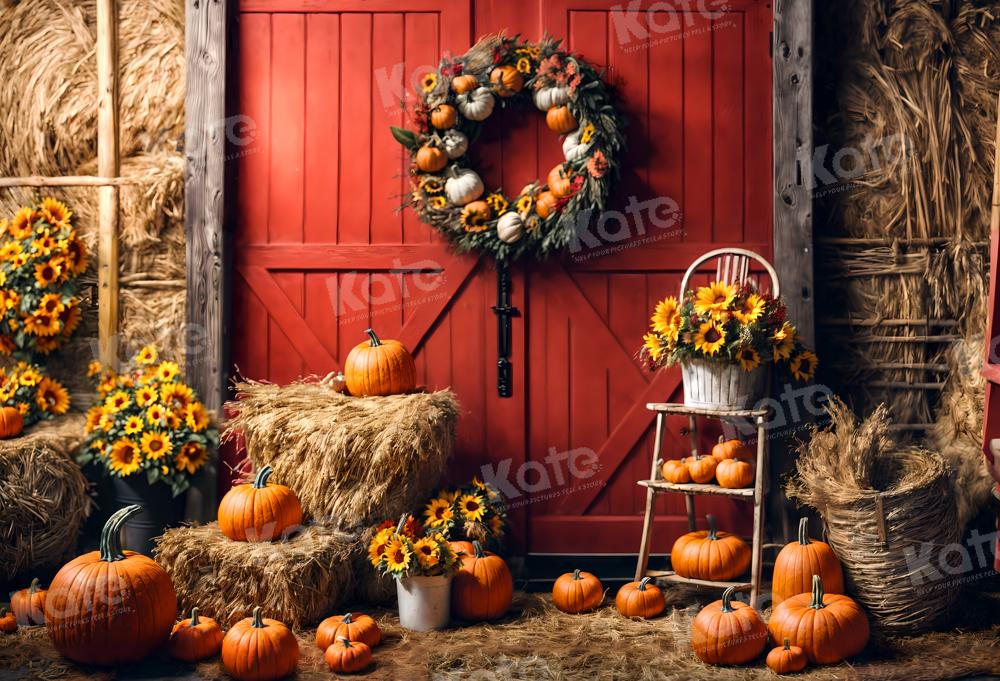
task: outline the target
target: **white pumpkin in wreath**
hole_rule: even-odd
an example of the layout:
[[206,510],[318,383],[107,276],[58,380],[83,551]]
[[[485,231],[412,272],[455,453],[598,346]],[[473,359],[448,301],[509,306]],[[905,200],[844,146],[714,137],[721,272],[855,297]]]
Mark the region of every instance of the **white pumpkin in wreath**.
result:
[[468,149],[469,143],[467,136],[459,131],[453,129],[447,131],[441,139],[441,147],[449,159],[455,159],[465,154]]
[[500,216],[497,222],[497,230],[498,238],[502,241],[509,244],[517,242],[522,236],[524,227],[522,218],[516,211],[509,211]]
[[566,161],[573,161],[586,155],[592,145],[588,144],[581,144],[580,139],[581,131],[578,129],[565,136],[562,147]]
[[445,183],[445,193],[450,203],[457,205],[465,205],[475,200],[481,196],[484,190],[484,185],[477,172],[467,169],[460,169],[453,166],[448,178]]
[[547,111],[553,107],[561,106],[569,102],[569,89],[565,86],[551,86],[537,89],[532,97],[537,108],[543,111]]
[[494,96],[488,87],[479,87],[470,93],[462,94],[456,98],[458,107],[462,115],[469,120],[478,121],[482,121],[489,117],[492,113],[494,108],[495,102]]

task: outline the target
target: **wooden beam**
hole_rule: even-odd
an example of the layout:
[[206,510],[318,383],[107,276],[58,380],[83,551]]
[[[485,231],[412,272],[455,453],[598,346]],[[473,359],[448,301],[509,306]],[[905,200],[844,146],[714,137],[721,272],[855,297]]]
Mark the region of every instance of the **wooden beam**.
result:
[[0,188],[25,187],[57,187],[80,186],[102,187],[109,186],[122,186],[131,184],[135,181],[126,178],[118,177],[78,176],[55,176],[51,177],[35,176],[28,176],[24,177],[12,177],[0,178]]
[[[97,0],[97,39],[96,43],[98,86],[98,175],[107,178],[117,178],[120,172],[119,121],[118,25],[116,0]],[[100,360],[110,366],[117,360],[117,345],[119,326],[119,259],[118,255],[119,199],[119,187],[113,186],[99,186],[98,195],[98,326]]]

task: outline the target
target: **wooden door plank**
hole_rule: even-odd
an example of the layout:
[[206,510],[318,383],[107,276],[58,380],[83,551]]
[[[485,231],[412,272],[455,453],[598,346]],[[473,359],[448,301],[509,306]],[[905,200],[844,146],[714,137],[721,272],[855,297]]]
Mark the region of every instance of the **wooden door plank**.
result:
[[404,15],[400,13],[380,13],[374,15],[372,21],[372,44],[378,47],[372,51],[372,68],[368,73],[373,82],[370,88],[371,132],[370,148],[371,160],[371,242],[376,243],[401,243],[403,238],[402,225],[402,214],[397,210],[401,203],[403,190],[400,171],[401,164],[410,154],[391,137],[390,126],[404,126],[403,112],[396,102],[386,100],[378,83],[381,74],[391,73],[395,65],[404,63]]
[[371,244],[372,142],[372,53],[372,15],[368,13],[346,13],[341,16],[341,82],[339,160],[340,166],[338,242],[343,243]]
[[745,161],[743,84],[744,80],[743,51],[743,14],[729,12],[711,21],[712,32],[713,68],[712,72],[714,173],[714,210],[713,241],[739,242],[744,240],[744,165]]
[[686,25],[683,35],[684,86],[683,90],[684,112],[683,127],[685,143],[684,166],[684,190],[682,206],[683,226],[688,240],[711,241],[713,221],[713,180],[714,140],[712,134],[713,119],[711,77],[713,61],[712,44],[713,37],[706,18],[696,13],[691,15],[690,26]]
[[305,47],[305,81],[308,86],[305,91],[304,120],[304,192],[305,196],[303,241],[307,243],[327,243],[336,240],[340,197],[338,192],[340,164],[339,160],[340,94],[340,16],[336,14],[312,14],[306,16]]

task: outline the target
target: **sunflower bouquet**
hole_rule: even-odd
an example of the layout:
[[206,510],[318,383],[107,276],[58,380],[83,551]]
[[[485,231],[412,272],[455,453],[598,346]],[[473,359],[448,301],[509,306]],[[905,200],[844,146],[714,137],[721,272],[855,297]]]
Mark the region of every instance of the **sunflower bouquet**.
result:
[[817,355],[803,346],[793,325],[788,321],[786,308],[781,299],[759,292],[752,287],[714,282],[706,286],[687,291],[680,302],[671,295],[657,304],[651,319],[650,330],[644,337],[640,355],[652,368],[672,365],[691,358],[737,364],[749,373],[768,361],[787,368],[796,380],[807,381],[813,377],[818,363]]
[[66,414],[70,405],[70,397],[68,391],[60,382],[45,375],[42,369],[37,365],[18,360],[15,366],[0,369],[0,400],[4,406],[16,407],[20,411],[25,426],[31,425],[40,420],[49,419],[56,415]]
[[72,225],[72,212],[62,203],[52,198],[45,198],[35,205],[21,207],[10,220],[0,220],[0,352],[8,356],[14,352],[26,360],[36,354],[49,354],[73,334],[82,319],[81,304],[77,294],[77,277],[87,269],[88,256],[85,246]]
[[426,530],[416,519],[409,515],[404,515],[397,524],[390,520],[379,526],[376,534],[371,541],[368,550],[370,563],[380,572],[401,579],[416,576],[450,576],[458,570],[460,562],[457,554],[444,534],[440,531]]
[[507,504],[503,496],[495,487],[474,477],[469,484],[460,488],[441,489],[426,505],[423,514],[425,524],[431,529],[441,532],[451,540],[476,540],[497,546],[502,540],[507,528]]
[[211,426],[210,414],[191,388],[179,379],[179,366],[174,361],[159,361],[156,349],[148,345],[135,356],[130,370],[119,373],[92,361],[87,373],[97,382],[98,403],[87,412],[85,442],[77,461],[82,464],[97,462],[112,475],[123,478],[144,473],[149,484],[160,482],[169,485],[175,497],[190,487],[190,478],[207,464],[210,450],[218,446],[220,433]]

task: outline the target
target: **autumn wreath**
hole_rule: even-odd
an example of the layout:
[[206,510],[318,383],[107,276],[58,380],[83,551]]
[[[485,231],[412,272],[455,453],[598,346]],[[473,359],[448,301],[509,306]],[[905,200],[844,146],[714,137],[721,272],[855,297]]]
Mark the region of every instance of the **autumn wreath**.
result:
[[[623,121],[599,72],[579,57],[560,49],[560,41],[547,37],[535,44],[516,37],[491,36],[481,40],[463,56],[442,58],[438,69],[421,78],[421,97],[412,114],[416,131],[392,127],[393,136],[411,152],[412,193],[404,205],[413,206],[423,221],[444,233],[462,251],[487,251],[498,260],[513,260],[527,253],[539,259],[568,246],[579,222],[587,224],[589,217],[581,212],[602,210],[618,171],[618,160],[624,146]],[[531,183],[512,197],[499,188],[486,194],[482,178],[471,166],[467,153],[498,103],[503,106],[521,102],[532,103],[545,113],[547,127],[563,137],[562,147],[565,161],[552,168],[545,179]]]

